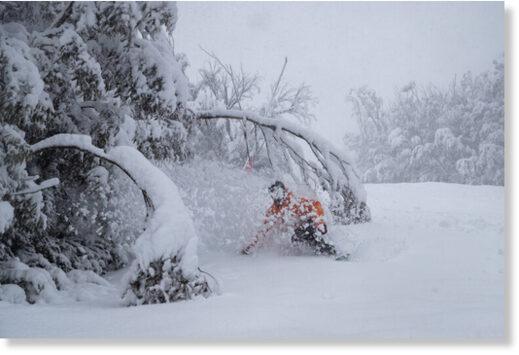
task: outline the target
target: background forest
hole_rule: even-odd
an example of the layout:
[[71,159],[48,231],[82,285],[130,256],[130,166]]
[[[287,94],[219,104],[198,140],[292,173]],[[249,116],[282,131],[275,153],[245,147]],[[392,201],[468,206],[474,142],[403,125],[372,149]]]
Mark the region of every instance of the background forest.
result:
[[422,86],[412,82],[398,91],[393,102],[384,105],[382,100],[374,91],[364,87],[350,91],[348,98],[352,103],[360,134],[350,134],[345,137],[345,143],[348,150],[356,153],[356,167],[362,172],[363,182],[415,182],[436,181],[469,184],[504,185],[504,64],[502,58],[494,61],[493,69],[477,75],[467,72],[459,78],[454,78],[448,89],[441,89],[432,85]]

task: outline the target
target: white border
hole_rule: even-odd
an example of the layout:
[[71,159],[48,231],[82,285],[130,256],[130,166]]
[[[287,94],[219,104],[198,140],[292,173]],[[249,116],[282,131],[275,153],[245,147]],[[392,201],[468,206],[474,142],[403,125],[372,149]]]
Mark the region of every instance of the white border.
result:
[[[476,341],[462,342],[429,341],[425,342],[401,341],[365,341],[361,342],[337,341],[190,341],[160,340],[94,340],[90,341],[20,340],[0,340],[0,354],[35,354],[39,355],[78,354],[112,354],[122,352],[128,355],[137,354],[141,355],[178,354],[202,354],[211,355],[226,354],[262,354],[266,352],[285,355],[292,354],[333,354],[358,353],[391,355],[414,354],[418,352],[428,354],[469,354],[473,355],[490,352],[494,354],[517,352],[517,329],[514,325],[517,318],[517,308],[513,304],[517,279],[516,263],[512,260],[516,252],[516,245],[513,241],[515,234],[514,221],[519,220],[519,212],[513,210],[514,203],[517,199],[517,194],[513,187],[515,172],[515,165],[519,152],[512,138],[519,137],[517,125],[513,121],[515,114],[514,105],[519,99],[516,89],[517,73],[514,67],[515,49],[519,42],[519,35],[514,19],[519,7],[516,2],[508,0],[505,4],[505,42],[506,122],[505,126],[506,134],[506,176],[505,180],[506,204],[507,289],[507,299],[506,310],[510,317],[507,326],[507,338],[501,342]],[[0,307],[0,322],[6,321],[2,316]]]

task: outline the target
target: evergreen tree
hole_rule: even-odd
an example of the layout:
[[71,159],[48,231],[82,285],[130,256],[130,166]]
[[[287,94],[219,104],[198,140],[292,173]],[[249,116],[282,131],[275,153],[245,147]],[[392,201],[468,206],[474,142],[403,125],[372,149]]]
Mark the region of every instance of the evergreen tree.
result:
[[[1,117],[0,198],[14,209],[14,217],[0,239],[0,262],[16,258],[30,267],[60,268],[64,271],[75,269],[91,270],[100,273],[122,266],[128,261],[128,247],[136,239],[144,221],[144,207],[138,192],[129,179],[95,157],[72,150],[53,151],[31,154],[29,145],[58,133],[79,133],[91,136],[96,147],[107,148],[119,144],[134,145],[150,158],[184,159],[188,154],[185,142],[186,133],[183,106],[187,96],[187,82],[174,51],[172,34],[177,18],[176,6],[172,3],[96,2],[14,3],[0,3],[0,113]],[[51,189],[39,189],[41,182],[57,177],[61,183]],[[34,301],[39,295],[31,294],[29,298]]]

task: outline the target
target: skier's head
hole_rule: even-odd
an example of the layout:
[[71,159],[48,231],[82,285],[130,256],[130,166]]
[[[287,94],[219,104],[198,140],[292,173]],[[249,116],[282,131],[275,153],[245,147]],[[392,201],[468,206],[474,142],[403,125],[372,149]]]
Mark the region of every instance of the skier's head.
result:
[[277,181],[269,187],[268,191],[273,200],[275,205],[279,207],[280,206],[282,206],[285,201],[285,200],[287,193],[285,186],[281,181]]

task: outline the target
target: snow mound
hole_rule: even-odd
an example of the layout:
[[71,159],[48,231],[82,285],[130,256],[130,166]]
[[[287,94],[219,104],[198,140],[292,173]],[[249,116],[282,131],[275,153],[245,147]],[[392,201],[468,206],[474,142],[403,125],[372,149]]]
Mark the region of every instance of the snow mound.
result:
[[81,301],[97,301],[104,297],[109,300],[110,304],[120,305],[122,301],[119,297],[120,293],[118,289],[103,278],[91,271],[73,270],[66,274],[60,269],[48,263],[44,268],[30,266],[16,258],[0,263],[0,301],[12,303],[51,304],[64,304]]
[[31,268],[27,265],[19,261],[19,258],[14,258],[8,261],[0,263],[0,283],[8,283],[17,284],[24,288],[26,294],[29,302],[33,303],[38,302],[47,302],[51,303],[58,298],[57,289],[51,275],[46,269],[35,267]]
[[95,273],[89,270],[72,270],[67,273],[67,277],[76,284],[81,283],[91,283],[103,286],[111,286],[107,281]]
[[3,301],[15,304],[19,304],[26,303],[26,297],[25,292],[22,288],[15,284],[7,284],[5,285],[0,285],[0,301]]

